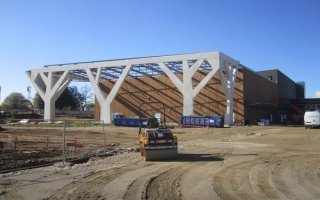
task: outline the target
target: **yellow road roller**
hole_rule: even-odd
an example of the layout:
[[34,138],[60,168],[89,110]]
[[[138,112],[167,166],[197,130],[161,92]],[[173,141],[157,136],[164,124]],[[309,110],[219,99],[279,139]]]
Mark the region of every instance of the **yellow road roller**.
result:
[[[145,102],[139,105],[139,116],[140,120],[139,127],[139,140],[141,156],[144,156],[144,160],[147,161],[168,160],[178,158],[178,142],[177,137],[173,135],[171,129],[166,126],[165,107],[163,103],[159,102]],[[161,104],[163,109],[163,120],[161,124],[157,118],[148,118],[147,123],[144,125],[142,123],[141,117],[142,113],[141,110],[143,106],[148,104]],[[142,131],[142,125],[144,127],[144,131]]]

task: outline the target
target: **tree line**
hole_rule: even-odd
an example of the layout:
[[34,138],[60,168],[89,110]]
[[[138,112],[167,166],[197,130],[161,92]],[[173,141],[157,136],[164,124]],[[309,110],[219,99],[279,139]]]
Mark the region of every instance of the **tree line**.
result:
[[[84,110],[89,107],[93,107],[93,95],[88,87],[83,87],[80,92],[76,86],[67,87],[57,100],[55,104],[56,109],[60,109],[69,108],[72,110]],[[5,98],[1,105],[1,109],[10,110],[27,110],[40,109],[44,109],[44,102],[37,92],[32,102],[23,95],[21,93],[13,92]]]

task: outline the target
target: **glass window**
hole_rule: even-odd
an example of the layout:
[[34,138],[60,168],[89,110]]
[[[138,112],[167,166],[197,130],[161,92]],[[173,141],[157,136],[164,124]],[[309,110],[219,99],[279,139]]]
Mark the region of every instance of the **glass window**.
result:
[[160,132],[156,135],[159,137],[163,137],[163,133],[160,133]]

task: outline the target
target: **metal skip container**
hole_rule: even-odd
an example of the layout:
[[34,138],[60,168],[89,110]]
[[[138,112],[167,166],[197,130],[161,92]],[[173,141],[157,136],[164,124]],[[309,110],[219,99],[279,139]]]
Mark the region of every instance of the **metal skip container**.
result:
[[114,118],[113,122],[115,126],[119,126],[134,127],[139,127],[140,122],[142,127],[144,127],[146,124],[147,120],[146,118],[142,118],[141,120],[138,118],[124,118],[120,117],[122,118]]
[[181,116],[179,120],[179,125],[182,127],[224,127],[224,120],[223,116],[218,116],[218,115],[216,116]]

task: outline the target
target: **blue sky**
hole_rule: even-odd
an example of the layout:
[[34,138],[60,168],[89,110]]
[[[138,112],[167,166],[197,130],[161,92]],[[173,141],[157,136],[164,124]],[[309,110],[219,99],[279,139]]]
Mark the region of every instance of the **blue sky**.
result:
[[2,88],[1,101],[12,92],[20,92],[27,96],[27,86],[31,85],[25,73],[26,70],[50,64],[133,57],[213,51],[221,51],[238,60],[244,65],[256,71],[277,68],[286,74],[295,81],[306,81],[307,97],[314,97],[318,90],[320,98],[320,66],[319,62],[320,54],[320,0],[266,0],[262,1],[252,0],[136,0],[51,0],[0,0],[0,84]]

